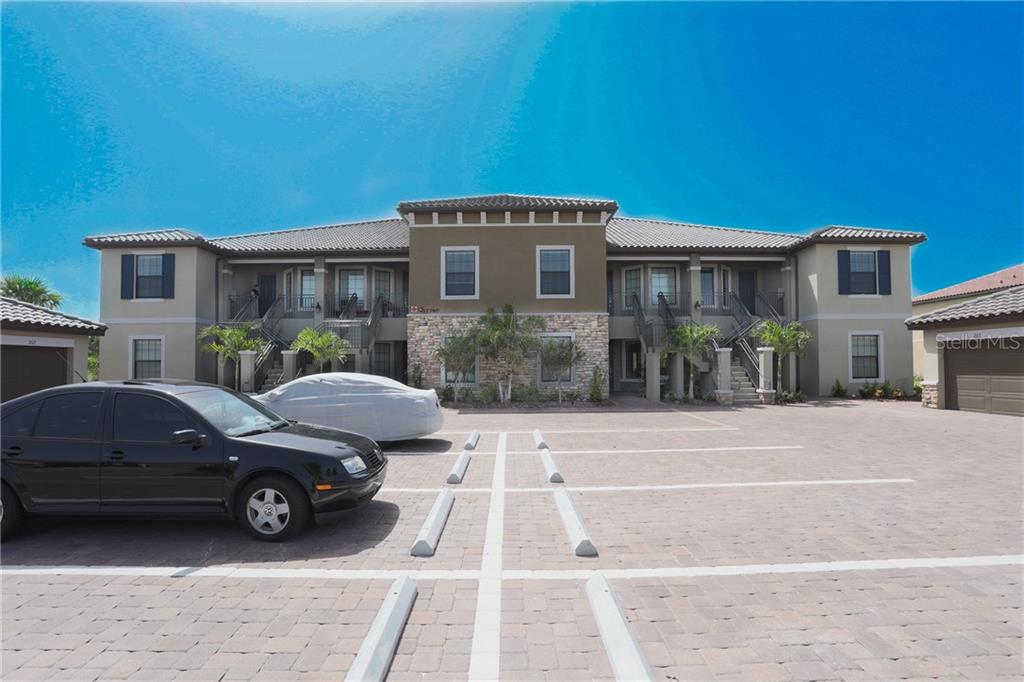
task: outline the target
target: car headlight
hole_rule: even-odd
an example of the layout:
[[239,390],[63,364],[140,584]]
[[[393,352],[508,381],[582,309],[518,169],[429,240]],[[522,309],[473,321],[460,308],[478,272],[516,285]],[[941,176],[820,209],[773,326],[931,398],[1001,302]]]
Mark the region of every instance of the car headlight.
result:
[[366,465],[362,459],[358,456],[354,456],[343,459],[341,462],[348,474],[354,474],[359,473],[367,469]]

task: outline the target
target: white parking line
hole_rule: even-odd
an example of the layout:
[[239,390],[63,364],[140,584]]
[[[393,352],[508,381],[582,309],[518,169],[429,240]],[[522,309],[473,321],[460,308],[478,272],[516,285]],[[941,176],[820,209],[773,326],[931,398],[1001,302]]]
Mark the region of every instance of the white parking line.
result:
[[[608,454],[631,453],[686,453],[719,452],[799,450],[804,448],[799,445],[785,445],[781,446],[739,446],[692,448],[633,449],[614,449],[558,450],[558,454]],[[512,451],[507,454],[530,454],[537,451],[533,450],[525,450],[521,451]]]
[[175,566],[44,566],[14,565],[0,568],[0,575],[9,576],[25,575],[38,576],[111,576],[189,578],[238,578],[362,580],[393,580],[403,577],[409,577],[418,580],[474,580],[479,578],[480,570],[449,570],[429,569],[417,570],[285,568],[263,568],[223,566],[199,567]]
[[502,563],[504,514],[504,495],[507,437],[506,433],[500,433],[498,437],[497,453],[493,471],[491,495],[477,596],[477,602],[470,656],[468,676],[470,680],[499,680],[500,667]]
[[689,412],[678,410],[674,410],[677,414],[707,423],[726,428],[735,428],[721,422]]
[[[830,485],[850,485],[915,483],[915,479],[903,478],[893,479],[852,479],[806,480],[720,483],[670,484],[623,486],[563,486],[553,490],[562,489],[569,491],[592,492],[647,491],[670,490],[769,487]],[[539,492],[552,492],[552,487],[537,487],[535,488],[508,488],[505,492],[516,493]]]

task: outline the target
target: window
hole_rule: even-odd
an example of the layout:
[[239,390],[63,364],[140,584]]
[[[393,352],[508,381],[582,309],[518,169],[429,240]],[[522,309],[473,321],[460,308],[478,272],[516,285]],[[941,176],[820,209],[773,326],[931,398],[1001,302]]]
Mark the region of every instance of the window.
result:
[[479,252],[477,247],[442,247],[442,299],[473,299],[478,298],[478,284],[479,280],[478,263]]
[[664,295],[670,305],[674,305],[678,304],[676,267],[652,267],[650,271],[650,279],[651,303],[655,305],[659,303],[658,296],[659,293]]
[[391,348],[389,343],[375,343],[373,354],[373,373],[376,375],[390,377],[391,373],[391,356],[390,352]]
[[315,276],[313,270],[301,270],[300,277],[300,298],[299,307],[305,310],[309,310],[314,307],[315,299]]
[[851,334],[850,341],[851,365],[851,379],[855,380],[862,379],[869,380],[880,379],[879,334]]
[[625,341],[624,348],[625,361],[623,367],[623,380],[643,380],[643,363],[641,342],[637,341]]
[[626,309],[632,309],[634,295],[642,301],[642,275],[640,266],[627,268],[623,270],[623,293],[624,305]]
[[711,268],[702,268],[700,276],[701,288],[701,307],[714,308],[715,304],[714,270]]
[[365,295],[365,272],[361,269],[349,269],[338,271],[338,286],[339,304],[344,304],[354,293],[357,298],[357,306],[364,307],[366,302]]
[[874,251],[850,251],[850,294],[877,294],[876,255]]
[[193,427],[181,410],[166,400],[157,397],[134,394],[117,394],[114,406],[113,436],[116,441],[141,441],[169,443],[173,432]]
[[393,301],[392,290],[392,273],[390,270],[374,269],[374,281],[374,298],[381,296],[387,301]]
[[178,396],[180,400],[195,410],[216,428],[227,436],[238,437],[263,433],[285,426],[288,422],[266,407],[245,395],[214,388],[183,393]]
[[39,413],[42,402],[40,401],[20,409],[12,413],[4,414],[0,430],[2,430],[4,437],[30,436],[36,416]]
[[574,297],[574,248],[570,246],[546,247],[537,246],[537,297],[570,298]]
[[46,399],[40,411],[35,428],[35,436],[40,437],[78,439],[91,439],[95,437],[99,418],[100,407],[103,395],[101,392],[72,392]]
[[162,361],[163,357],[162,339],[132,339],[132,379],[140,379],[157,378],[163,375]]
[[[560,380],[564,382],[573,383],[574,368],[572,367],[562,373],[560,378],[554,371],[544,366],[542,358],[538,357],[538,362],[540,365],[540,381],[543,383],[554,383]],[[543,335],[543,341],[556,341],[564,343],[573,343],[573,339],[571,335]]]
[[284,284],[285,308],[290,311],[294,305],[293,297],[294,295],[294,274],[292,270],[286,270],[284,277]]
[[137,255],[136,260],[136,273],[135,298],[162,298],[163,282],[163,255]]

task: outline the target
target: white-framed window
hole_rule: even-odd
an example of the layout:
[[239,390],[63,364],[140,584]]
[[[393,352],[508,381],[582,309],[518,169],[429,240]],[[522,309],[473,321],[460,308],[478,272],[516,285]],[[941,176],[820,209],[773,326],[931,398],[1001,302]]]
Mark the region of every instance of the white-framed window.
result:
[[849,383],[862,383],[868,381],[884,381],[884,334],[880,331],[850,331],[849,336]]
[[[559,378],[554,372],[544,367],[542,358],[538,354],[538,370],[539,382],[542,384],[555,384]],[[574,333],[557,332],[539,333],[542,342],[553,341],[558,341],[570,343],[575,343],[575,337]],[[575,367],[570,367],[567,373],[562,373],[561,382],[571,384],[575,382]]]
[[479,246],[441,246],[441,300],[462,300],[479,299]]
[[292,310],[295,304],[294,297],[294,273],[293,269],[289,269],[284,272],[284,304],[285,310],[290,311]]
[[394,271],[391,269],[373,267],[373,296],[375,301],[378,296],[383,296],[385,301],[394,302]]
[[351,296],[355,294],[357,298],[357,307],[361,308],[365,308],[366,304],[366,276],[365,269],[361,268],[338,268],[336,272],[336,286],[339,308],[344,305]]
[[570,299],[575,297],[575,286],[574,245],[537,245],[536,250],[536,295],[538,299],[552,298],[563,299]]
[[145,337],[141,336],[129,336],[129,378],[134,379],[142,379],[159,378],[164,376],[164,336]]
[[673,265],[658,265],[651,266],[649,270],[651,304],[657,306],[659,294],[664,294],[669,305],[678,305],[678,268]]
[[700,297],[701,306],[705,308],[715,308],[715,272],[714,268],[707,267],[700,270],[700,282],[701,286]]
[[163,294],[163,254],[158,254],[135,255],[135,298],[161,298]]
[[633,301],[634,293],[641,302],[643,301],[643,287],[642,266],[633,266],[622,268],[622,286],[623,305],[626,310],[633,308]]
[[877,251],[854,251],[850,250],[850,295],[873,295],[878,293]]
[[315,275],[314,270],[310,269],[300,269],[299,294],[299,310],[310,310],[314,308],[316,298],[315,289]]

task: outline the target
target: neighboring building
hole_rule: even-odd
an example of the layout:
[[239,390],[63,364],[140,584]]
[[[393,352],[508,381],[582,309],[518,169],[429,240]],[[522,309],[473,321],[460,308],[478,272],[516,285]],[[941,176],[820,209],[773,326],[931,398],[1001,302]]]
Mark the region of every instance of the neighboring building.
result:
[[103,336],[106,329],[104,325],[6,297],[0,297],[0,400],[4,401],[48,387],[87,380],[88,372],[88,336]]
[[922,333],[924,354],[922,373],[924,379],[923,404],[930,407],[1020,415],[1024,415],[1024,286],[1016,286],[910,318],[907,322],[909,329]]
[[[1024,264],[1013,266],[954,285],[916,297],[912,302],[912,312],[915,317],[951,306],[957,303],[967,302],[1000,290],[1024,285]],[[925,349],[924,344],[924,331],[916,328],[912,333],[913,343],[914,373],[918,376],[924,376]]]
[[[604,371],[612,390],[657,393],[659,383],[681,390],[687,369],[680,360],[662,358],[666,327],[688,321],[710,321],[723,329],[720,344],[732,349],[737,389],[756,385],[757,366],[749,329],[761,318],[802,320],[816,337],[805,358],[786,361],[787,383],[813,395],[827,394],[836,378],[845,384],[887,380],[909,389],[912,379],[910,334],[902,323],[910,314],[910,246],[926,239],[922,233],[833,226],[803,235],[618,217],[615,201],[511,195],[400,202],[396,218],[207,239],[179,229],[90,237],[84,243],[102,251],[101,318],[111,328],[101,345],[104,379],[163,375],[214,380],[217,363],[197,350],[196,334],[206,323],[257,320],[266,345],[258,360],[257,387],[270,373],[276,352],[306,325],[332,330],[348,339],[356,351],[346,368],[404,379],[418,366],[428,386],[440,387],[447,379],[434,354],[445,335],[467,328],[487,309],[511,302],[519,312],[544,317],[549,335],[574,338],[588,354],[569,381],[585,392],[594,366]],[[516,381],[546,385],[552,377],[532,358]],[[472,379],[477,385],[492,376],[488,362],[481,360]],[[705,394],[716,389],[709,364],[699,376]]]

